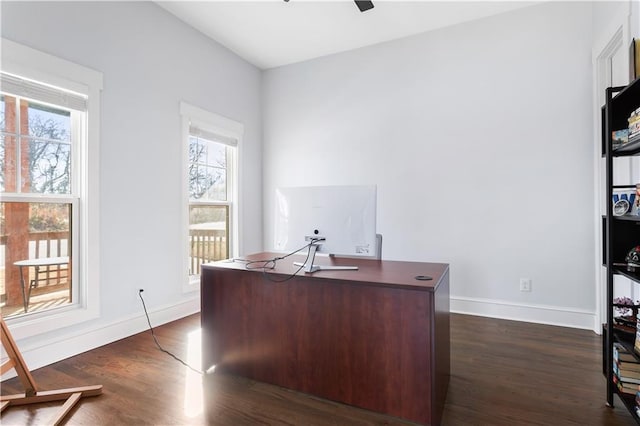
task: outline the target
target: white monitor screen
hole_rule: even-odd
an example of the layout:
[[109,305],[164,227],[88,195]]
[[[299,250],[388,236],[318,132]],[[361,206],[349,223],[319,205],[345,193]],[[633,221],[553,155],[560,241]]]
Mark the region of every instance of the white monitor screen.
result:
[[317,251],[335,255],[354,256],[374,256],[376,252],[376,185],[363,186],[286,187],[276,189],[275,239],[274,246],[275,250],[290,252],[304,247],[309,242],[307,237],[320,237],[325,238]]

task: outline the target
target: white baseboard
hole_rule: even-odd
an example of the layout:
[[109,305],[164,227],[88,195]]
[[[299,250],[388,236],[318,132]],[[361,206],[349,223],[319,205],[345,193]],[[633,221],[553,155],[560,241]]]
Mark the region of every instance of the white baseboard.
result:
[[450,312],[503,319],[536,323],[591,330],[599,333],[595,312],[565,307],[516,303],[497,300],[450,296]]
[[[29,345],[22,345],[17,342],[24,359],[29,369],[33,370],[127,337],[148,330],[148,325],[146,316],[142,313],[122,318],[110,324],[83,330],[79,332],[38,341]],[[179,303],[157,307],[149,311],[149,315],[151,322],[154,327],[182,318],[200,311],[200,300],[199,296]],[[2,381],[15,376],[15,371],[11,370],[1,377]]]

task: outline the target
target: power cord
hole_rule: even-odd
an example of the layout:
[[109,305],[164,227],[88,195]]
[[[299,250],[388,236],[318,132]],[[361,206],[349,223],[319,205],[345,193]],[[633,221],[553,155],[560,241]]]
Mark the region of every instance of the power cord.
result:
[[[320,241],[324,241],[324,238],[312,238],[308,244],[296,250],[285,255],[263,260],[234,259],[234,261],[245,262],[245,268],[248,270],[262,270],[263,277],[269,281],[279,283],[287,281],[295,277],[301,271],[308,260],[310,253],[308,252],[305,262],[291,275],[283,279],[275,279],[266,272],[275,268],[277,261],[282,260],[295,254],[303,250]],[[172,353],[161,346],[155,334],[154,328],[152,327],[144,299],[142,295],[144,289],[139,289],[138,294],[142,304],[145,314],[154,342],[158,349],[198,374],[203,375],[202,371],[193,367]],[[254,264],[263,264],[255,268]]]
[[[278,283],[282,283],[292,279],[293,278],[303,269],[309,258],[309,254],[308,252],[305,262],[292,274],[283,279],[277,279],[268,274],[266,268],[263,268],[262,272],[263,278],[271,282]],[[273,267],[269,269],[271,269],[275,268],[275,262],[273,262]]]
[[139,296],[142,303],[145,315],[155,344],[159,350],[170,356],[182,364],[198,374],[203,375],[202,371],[193,367],[172,353],[162,347],[159,342],[155,334],[154,329],[151,324],[144,299],[142,295],[144,289],[139,289]]
[[[292,274],[283,279],[275,279],[266,272],[275,268],[277,261],[285,259],[303,250],[320,241],[324,241],[324,238],[312,238],[308,244],[296,250],[285,255],[263,260],[234,259],[234,261],[245,262],[245,268],[248,270],[262,270],[263,277],[269,281],[279,283],[285,282],[293,278],[303,269],[309,258],[311,252],[308,252],[305,262]],[[198,374],[203,375],[202,371],[193,367],[172,353],[161,346],[155,334],[154,328],[152,327],[144,299],[142,295],[144,289],[139,289],[138,294],[142,304],[149,328],[151,332],[154,342],[158,349]],[[255,268],[254,264],[263,264]]]
[[[324,238],[311,238],[309,243],[302,247],[285,255],[263,260],[233,259],[240,262],[245,262],[245,269],[250,270],[262,270],[263,277],[267,280],[272,282],[279,283],[285,282],[295,277],[304,267],[309,259],[310,253],[308,251],[305,262],[292,274],[283,279],[276,279],[266,272],[275,268],[277,261],[285,259],[307,248],[320,241],[324,241]],[[252,266],[255,264],[263,264],[260,266]]]

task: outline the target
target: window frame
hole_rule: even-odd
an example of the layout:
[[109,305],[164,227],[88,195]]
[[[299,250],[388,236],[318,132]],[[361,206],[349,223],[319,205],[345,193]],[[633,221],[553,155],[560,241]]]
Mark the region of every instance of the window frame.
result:
[[[40,335],[100,317],[100,304],[99,207],[99,150],[100,120],[100,95],[103,88],[103,74],[91,69],[3,38],[1,38],[2,47],[1,70],[8,73],[87,96],[86,113],[86,120],[72,122],[72,126],[78,126],[83,143],[72,143],[72,159],[78,172],[72,172],[71,184],[73,193],[62,195],[63,199],[72,198],[72,218],[77,224],[76,232],[72,236],[75,242],[73,267],[77,286],[77,303],[50,311],[35,312],[7,319],[7,324],[11,326],[13,336],[18,340]],[[27,197],[16,194],[6,195],[2,193],[2,201],[26,201]],[[29,200],[60,200],[51,194],[45,194],[41,197],[35,197],[31,194]]]
[[[184,293],[200,290],[200,275],[189,275],[189,268],[189,209],[190,205],[226,205],[229,209],[228,239],[229,257],[237,257],[240,252],[240,244],[238,220],[240,216],[240,204],[239,200],[240,188],[239,174],[242,140],[244,133],[244,125],[236,121],[205,110],[182,101],[180,105],[182,145],[182,207],[183,241],[183,269],[185,276],[182,287]],[[236,141],[235,148],[227,143],[227,201],[215,201],[203,200],[191,201],[189,195],[188,166],[189,160],[188,156],[190,131],[192,125],[213,134]],[[209,138],[202,136],[204,140]]]

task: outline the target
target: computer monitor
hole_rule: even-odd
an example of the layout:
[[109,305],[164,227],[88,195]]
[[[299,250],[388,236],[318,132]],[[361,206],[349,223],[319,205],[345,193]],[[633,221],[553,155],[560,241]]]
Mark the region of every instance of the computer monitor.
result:
[[[373,257],[378,253],[376,231],[376,185],[365,185],[363,186],[326,186],[304,187],[284,187],[276,189],[276,208],[274,232],[274,248],[279,251],[290,252],[310,245],[307,265],[305,265],[305,272],[313,272],[320,269],[329,269],[313,264],[315,252],[348,257]],[[354,267],[340,267],[340,269],[358,269]]]

